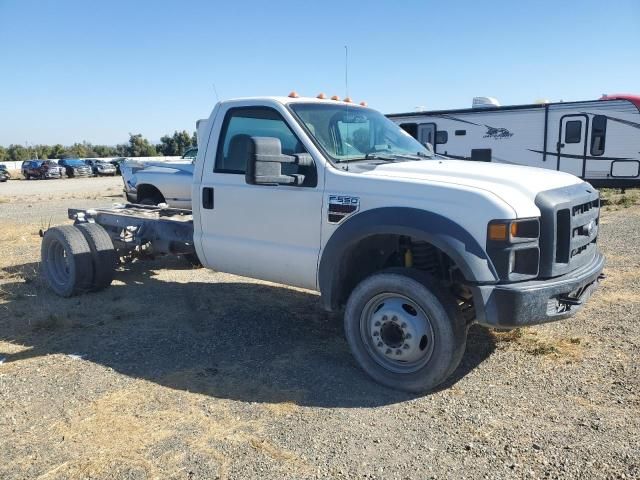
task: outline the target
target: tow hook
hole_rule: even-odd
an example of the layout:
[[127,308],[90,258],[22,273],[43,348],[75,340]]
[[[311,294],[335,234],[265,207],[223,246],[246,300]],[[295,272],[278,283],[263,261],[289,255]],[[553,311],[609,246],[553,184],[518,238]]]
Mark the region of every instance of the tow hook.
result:
[[558,297],[558,301],[561,303],[571,305],[581,305],[582,301],[578,298],[571,297],[567,295],[562,295]]

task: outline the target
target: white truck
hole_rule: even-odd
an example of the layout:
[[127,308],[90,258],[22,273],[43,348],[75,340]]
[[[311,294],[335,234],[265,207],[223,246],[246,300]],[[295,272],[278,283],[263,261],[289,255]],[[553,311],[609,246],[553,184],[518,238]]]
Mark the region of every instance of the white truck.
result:
[[185,152],[180,160],[167,162],[163,161],[144,161],[133,159],[126,159],[121,165],[121,173],[124,185],[124,194],[128,201],[135,203],[147,205],[154,205],[165,204],[172,207],[186,209],[191,209],[191,186],[193,182],[193,172],[195,159],[198,151],[197,147],[192,147]]
[[131,204],[101,209],[70,209],[69,216],[75,224],[50,228],[43,235],[41,254],[44,275],[53,291],[64,297],[107,287],[113,278],[117,258],[124,255],[196,253],[206,268],[319,291],[322,305],[329,311],[344,310],[345,334],[356,362],[376,381],[393,388],[415,392],[429,391],[446,380],[458,365],[465,349],[468,326],[473,322],[492,327],[513,328],[571,317],[585,302],[602,276],[604,259],[597,246],[600,203],[598,190],[573,175],[535,168],[439,159],[380,112],[347,102],[307,98],[263,97],[218,102],[208,120],[195,163],[192,187],[193,211]]

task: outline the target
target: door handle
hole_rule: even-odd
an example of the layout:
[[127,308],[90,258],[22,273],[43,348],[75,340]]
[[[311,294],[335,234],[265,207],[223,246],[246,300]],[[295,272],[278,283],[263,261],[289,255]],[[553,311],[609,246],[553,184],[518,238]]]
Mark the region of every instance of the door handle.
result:
[[565,147],[565,144],[563,143],[558,142],[557,147],[558,151],[559,150]]
[[213,197],[214,189],[211,187],[204,187],[202,190],[202,207],[205,209],[213,209],[214,207],[214,195]]

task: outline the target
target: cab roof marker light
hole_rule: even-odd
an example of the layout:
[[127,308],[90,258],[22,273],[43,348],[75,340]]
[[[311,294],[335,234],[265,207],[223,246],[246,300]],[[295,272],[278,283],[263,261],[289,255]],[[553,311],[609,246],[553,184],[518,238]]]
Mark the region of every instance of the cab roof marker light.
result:
[[358,104],[361,106],[366,107],[368,105],[366,101],[362,101]]
[[352,99],[351,98],[347,96],[348,97],[345,97],[343,101],[346,103],[352,103]]
[[333,95],[331,98],[331,100],[338,101],[340,100],[339,96],[337,95]]
[[298,93],[294,90],[295,91],[291,91],[288,96],[290,98],[299,98],[299,97]]
[[316,98],[319,99],[323,99],[323,100],[327,98],[327,96],[322,92],[318,94]]

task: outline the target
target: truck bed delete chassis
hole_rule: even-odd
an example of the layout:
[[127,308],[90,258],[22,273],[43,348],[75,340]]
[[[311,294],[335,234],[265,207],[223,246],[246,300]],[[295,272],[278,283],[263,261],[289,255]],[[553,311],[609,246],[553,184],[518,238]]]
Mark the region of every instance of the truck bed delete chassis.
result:
[[138,253],[147,255],[164,254],[182,255],[195,253],[195,248],[193,242],[193,225],[192,212],[188,210],[128,203],[107,208],[83,209],[68,209],[68,218],[74,220],[74,224],[85,223],[95,223],[101,225],[107,232],[111,238],[116,249],[120,251],[127,251],[132,254]]

